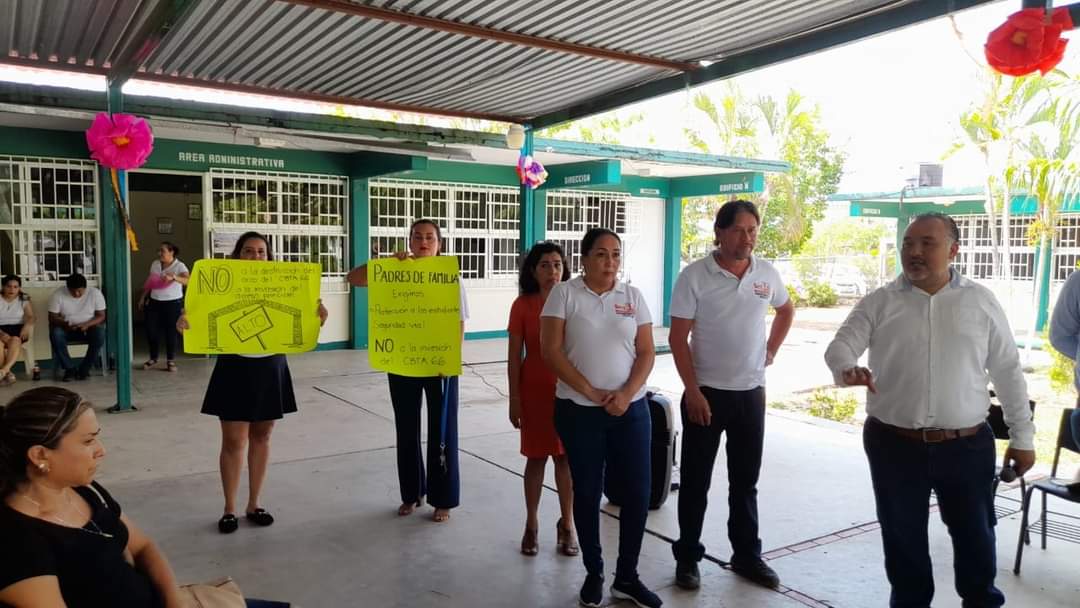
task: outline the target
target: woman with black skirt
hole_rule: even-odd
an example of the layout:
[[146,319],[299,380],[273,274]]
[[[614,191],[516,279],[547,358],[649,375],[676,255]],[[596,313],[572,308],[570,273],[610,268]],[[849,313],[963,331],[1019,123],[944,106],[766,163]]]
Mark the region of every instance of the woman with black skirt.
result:
[[[247,458],[249,487],[245,518],[258,526],[270,526],[274,521],[273,515],[259,505],[259,497],[268,469],[271,434],[275,421],[297,410],[290,372],[285,354],[270,354],[242,355],[227,354],[218,356],[207,390],[201,412],[220,418],[222,440],[219,464],[225,501],[224,513],[218,522],[218,530],[226,535],[238,529],[236,501],[246,451]],[[232,259],[273,261],[267,238],[256,232],[247,232],[239,238],[231,255]],[[321,323],[326,323],[327,311],[320,301],[317,313]],[[187,329],[187,318],[181,317],[177,327]]]

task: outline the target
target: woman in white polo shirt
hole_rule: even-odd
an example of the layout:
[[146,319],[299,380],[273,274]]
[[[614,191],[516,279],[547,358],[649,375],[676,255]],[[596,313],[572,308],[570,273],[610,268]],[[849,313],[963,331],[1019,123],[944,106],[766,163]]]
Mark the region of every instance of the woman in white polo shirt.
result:
[[176,325],[183,309],[183,286],[187,284],[189,277],[189,268],[178,259],[179,248],[171,242],[166,241],[161,243],[158,252],[158,259],[153,262],[138,305],[141,310],[145,310],[145,326],[149,349],[149,359],[142,365],[145,370],[151,369],[157,365],[159,352],[159,343],[164,339],[166,350],[166,371],[176,372],[175,355],[179,334],[176,330]]
[[621,506],[619,556],[611,592],[615,598],[628,599],[648,608],[659,607],[663,602],[638,579],[637,564],[646,523],[650,485],[650,451],[651,421],[645,398],[645,383],[655,360],[651,315],[638,289],[617,280],[621,259],[621,241],[615,233],[602,227],[589,230],[581,241],[582,275],[553,287],[541,314],[541,342],[544,359],[557,378],[554,423],[569,459],[574,491],[574,516],[587,576],[579,594],[581,605],[599,607],[603,599],[603,565],[599,535],[599,507],[605,475],[627,497]]
[[0,297],[0,350],[3,354],[0,369],[0,386],[10,385],[16,381],[11,369],[21,353],[25,353],[27,370],[31,370],[32,378],[36,380],[40,379],[40,370],[34,357],[32,341],[34,318],[30,297],[21,291],[21,278],[15,275],[3,276]]

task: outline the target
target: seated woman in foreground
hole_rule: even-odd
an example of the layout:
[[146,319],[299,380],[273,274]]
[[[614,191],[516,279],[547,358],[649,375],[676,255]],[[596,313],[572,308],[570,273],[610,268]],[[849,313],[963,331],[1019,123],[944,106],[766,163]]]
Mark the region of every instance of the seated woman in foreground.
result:
[[[186,604],[170,565],[159,547],[123,514],[119,504],[93,478],[105,451],[99,437],[101,430],[91,404],[72,391],[57,387],[40,387],[23,392],[0,409],[0,534],[5,548],[0,552],[0,604],[14,608],[109,607],[152,608],[183,608]],[[288,604],[248,602],[252,606],[284,606]]]

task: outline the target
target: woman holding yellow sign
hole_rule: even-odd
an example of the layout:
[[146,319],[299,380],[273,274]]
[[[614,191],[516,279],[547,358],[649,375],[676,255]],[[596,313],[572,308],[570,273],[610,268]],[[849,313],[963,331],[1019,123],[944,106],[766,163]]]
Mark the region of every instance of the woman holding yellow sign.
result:
[[[443,523],[449,519],[451,509],[457,507],[460,501],[457,424],[458,400],[458,376],[411,377],[388,373],[389,388],[395,419],[398,475],[402,503],[398,509],[398,516],[410,515],[425,499],[435,508],[432,520]],[[442,247],[441,229],[431,219],[417,219],[409,227],[409,251],[394,254],[400,260],[440,255]],[[420,436],[420,408],[425,394],[428,410],[428,442],[426,476]],[[347,277],[350,284],[357,287],[368,287],[368,269],[366,264],[353,269]],[[461,330],[463,336],[468,310],[463,286],[459,281]]]
[[[259,526],[270,526],[274,521],[273,515],[259,505],[259,497],[268,469],[271,435],[275,421],[297,410],[290,371],[285,354],[223,354],[218,356],[200,412],[219,417],[222,437],[219,465],[225,500],[224,513],[218,522],[218,530],[225,535],[238,529],[236,499],[246,451],[249,482],[249,495],[245,513],[245,519]],[[255,261],[273,261],[267,237],[253,231],[240,236],[231,254],[232,259]],[[320,301],[317,312],[321,324],[325,323],[327,311]],[[182,315],[176,326],[181,330],[189,329],[187,317]]]

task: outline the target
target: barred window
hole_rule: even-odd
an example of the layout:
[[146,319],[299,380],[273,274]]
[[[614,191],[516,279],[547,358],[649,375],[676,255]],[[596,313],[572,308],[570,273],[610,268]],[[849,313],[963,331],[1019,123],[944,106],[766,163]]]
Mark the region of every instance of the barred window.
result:
[[1064,282],[1072,272],[1077,271],[1077,266],[1080,261],[1080,214],[1060,214],[1058,218],[1052,250],[1053,254],[1053,266],[1051,280],[1055,282]]
[[[959,215],[952,217],[959,228],[961,249],[954,264],[967,276],[976,279],[995,279],[993,269],[993,249],[991,237],[991,223],[985,215]],[[1028,241],[1028,233],[1034,217],[1028,216],[1010,217],[1009,232],[1010,262],[1012,278],[1022,280],[1034,280],[1035,270],[1035,247]],[[998,216],[995,230],[1000,242],[1002,219]]]
[[83,273],[91,283],[99,280],[98,245],[98,189],[96,164],[91,161],[43,158],[0,156],[0,274],[15,274],[21,277],[25,284],[59,282],[74,272]]
[[274,260],[317,263],[322,267],[323,292],[344,294],[349,290],[344,278],[348,271],[348,235],[347,230],[348,178],[335,176],[214,169],[210,175],[211,220],[209,226],[212,258],[224,258],[230,254],[236,240],[243,232],[254,230],[267,235]]
[[372,257],[385,256],[408,248],[407,228],[414,220],[424,218],[433,220],[439,225],[443,238],[443,253],[458,256],[461,278],[494,286],[510,285],[516,279],[519,254],[519,196],[516,188],[433,182],[412,182],[390,179],[372,180],[369,187],[370,223],[370,250]]
[[633,206],[629,195],[622,193],[559,190],[547,192],[547,202],[546,233],[547,239],[557,243],[564,249],[571,274],[580,274],[580,240],[587,230],[598,227],[609,228],[623,239],[623,249],[628,249],[631,244],[626,237],[636,231],[636,227],[630,216]]

